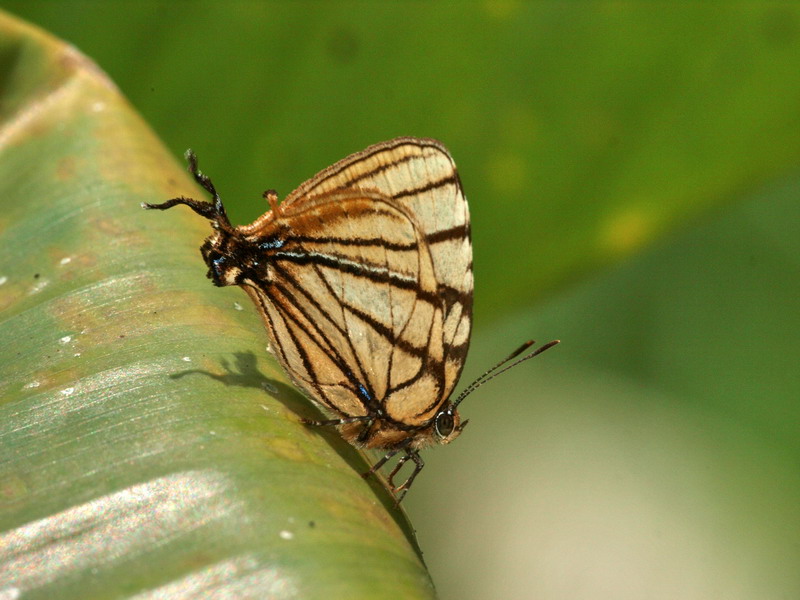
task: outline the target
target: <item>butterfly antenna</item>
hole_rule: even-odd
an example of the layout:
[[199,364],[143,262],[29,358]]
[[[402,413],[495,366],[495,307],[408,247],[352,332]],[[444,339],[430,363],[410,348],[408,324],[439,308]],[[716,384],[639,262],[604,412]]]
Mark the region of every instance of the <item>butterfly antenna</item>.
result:
[[481,382],[499,368],[508,362],[521,354],[530,347],[536,343],[535,340],[529,340],[523,344],[508,356],[503,359],[480,376],[473,381],[468,387],[467,389],[471,388]]
[[477,378],[466,388],[461,393],[453,403],[453,409],[479,387],[512,368],[540,354],[550,348],[560,343],[560,340],[554,340],[538,348],[532,352],[516,360],[510,364],[507,364],[533,345],[536,342],[532,340],[525,343],[504,359]]

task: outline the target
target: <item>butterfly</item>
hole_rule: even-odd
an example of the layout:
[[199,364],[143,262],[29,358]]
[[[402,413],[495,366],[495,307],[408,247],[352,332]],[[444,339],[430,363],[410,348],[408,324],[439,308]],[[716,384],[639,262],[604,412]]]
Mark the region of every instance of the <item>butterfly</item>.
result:
[[[211,279],[216,286],[238,285],[250,296],[266,325],[274,354],[293,382],[311,399],[337,418],[304,423],[320,426],[337,426],[342,437],[355,446],[387,451],[363,476],[373,474],[395,455],[403,453],[387,479],[399,503],[425,464],[418,451],[433,444],[448,444],[462,432],[468,421],[461,421],[456,407],[469,393],[493,377],[559,342],[552,342],[507,365],[534,343],[528,342],[468,386],[454,401],[451,396],[462,370],[470,341],[473,285],[469,211],[455,164],[445,146],[433,139],[403,137],[373,145],[338,162],[303,183],[280,203],[274,189],[263,192],[270,209],[251,224],[233,227],[212,181],[198,169],[197,157],[187,150],[188,170],[213,199],[209,202],[180,196],[159,204],[142,203],[144,208],[163,210],[183,204],[210,221],[213,231],[200,248]],[[413,472],[399,485],[393,480],[407,461],[414,462]]]

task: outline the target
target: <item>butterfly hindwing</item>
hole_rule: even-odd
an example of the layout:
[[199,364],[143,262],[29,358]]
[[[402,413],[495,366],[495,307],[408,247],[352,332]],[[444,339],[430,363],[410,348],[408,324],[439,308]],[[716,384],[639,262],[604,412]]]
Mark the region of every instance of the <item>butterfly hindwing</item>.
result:
[[430,418],[446,395],[442,346],[443,308],[427,241],[413,216],[402,206],[376,192],[337,190],[291,205],[282,205],[281,218],[267,231],[258,232],[264,238],[281,240],[279,248],[266,248],[264,258],[271,267],[265,282],[247,282],[251,296],[260,305],[281,363],[308,395],[344,416],[360,416],[378,408],[399,421],[413,426]]

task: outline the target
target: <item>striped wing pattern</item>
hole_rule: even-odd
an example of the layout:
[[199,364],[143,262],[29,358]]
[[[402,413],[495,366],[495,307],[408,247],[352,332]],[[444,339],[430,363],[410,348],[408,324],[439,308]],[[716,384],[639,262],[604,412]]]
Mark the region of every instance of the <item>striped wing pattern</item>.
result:
[[417,427],[429,422],[452,391],[461,372],[468,345],[471,321],[472,272],[468,209],[453,161],[442,145],[433,140],[401,138],[373,146],[329,167],[291,193],[270,218],[246,231],[249,243],[261,246],[268,269],[266,277],[243,282],[244,288],[260,308],[281,365],[309,396],[344,417],[382,414],[403,426]]
[[[383,409],[391,419],[415,425],[431,418],[442,394],[444,375],[442,340],[443,309],[437,297],[434,269],[424,238],[407,211],[377,193],[345,191],[332,192],[283,209],[274,236],[280,240],[280,248],[269,248],[265,255],[270,271],[265,281],[251,281],[245,288],[261,309],[280,362],[307,394],[343,416],[363,416]],[[381,232],[378,238],[364,232]]]
[[469,216],[467,204],[454,162],[445,147],[437,140],[418,138],[398,138],[369,147],[334,164],[301,185],[285,199],[282,205],[288,207],[317,195],[341,189],[374,190],[403,207],[412,215],[428,247],[432,259],[439,296],[444,300],[443,339],[445,363],[445,381],[442,393],[444,399],[451,393],[460,375],[468,348],[470,338],[473,282]]

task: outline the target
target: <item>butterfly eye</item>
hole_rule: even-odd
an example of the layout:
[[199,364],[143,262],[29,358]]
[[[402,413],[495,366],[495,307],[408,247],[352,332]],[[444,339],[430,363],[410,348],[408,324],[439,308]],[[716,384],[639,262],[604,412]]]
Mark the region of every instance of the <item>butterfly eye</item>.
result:
[[438,436],[443,439],[449,437],[452,433],[455,427],[455,422],[453,413],[449,411],[440,412],[436,417],[435,422],[435,429]]

